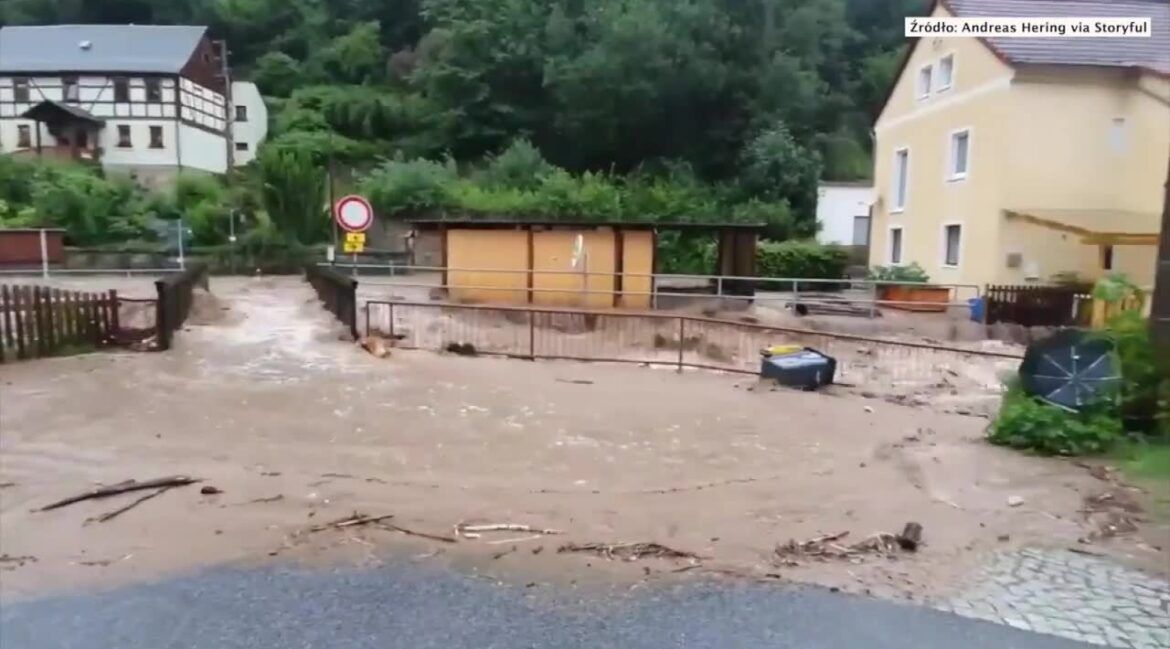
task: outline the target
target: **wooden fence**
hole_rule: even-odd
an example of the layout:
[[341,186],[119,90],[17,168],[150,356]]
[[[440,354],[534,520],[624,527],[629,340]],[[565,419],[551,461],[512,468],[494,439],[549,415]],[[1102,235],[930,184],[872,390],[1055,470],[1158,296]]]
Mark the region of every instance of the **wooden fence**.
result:
[[1025,326],[1072,326],[1089,324],[1091,304],[1091,286],[1029,286],[989,285],[985,294],[987,323],[1013,323]]
[[15,359],[25,359],[57,355],[76,348],[104,347],[115,343],[119,329],[118,298],[116,292],[94,293],[57,289],[39,286],[24,286],[2,285],[0,289],[0,362]]

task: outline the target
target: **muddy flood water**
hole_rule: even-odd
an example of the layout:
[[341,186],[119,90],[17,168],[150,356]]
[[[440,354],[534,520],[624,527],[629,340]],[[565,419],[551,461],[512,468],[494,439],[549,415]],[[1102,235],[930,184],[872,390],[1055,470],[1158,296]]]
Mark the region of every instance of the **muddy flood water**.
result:
[[[3,598],[22,597],[82,585],[98,587],[228,562],[376,562],[389,554],[443,562],[509,579],[540,581],[686,579],[698,575],[808,581],[898,598],[927,599],[945,594],[951,582],[985,553],[1023,545],[1076,546],[1096,525],[1083,511],[1084,499],[1111,486],[1067,460],[1032,458],[982,442],[986,419],[867,398],[853,392],[805,393],[770,389],[745,376],[616,365],[472,358],[398,349],[378,360],[347,339],[300,278],[212,279],[212,296],[201,300],[172,352],[102,353],[0,366],[0,543]],[[917,552],[777,560],[776,545],[849,531],[842,544],[901,529],[909,520],[923,525],[925,543]],[[169,490],[101,523],[96,517],[134,502],[144,491],[37,512],[45,504],[104,484],[187,475],[203,482]],[[1170,564],[1170,527],[1143,520],[1134,534],[1094,543],[1093,550],[1151,568]],[[558,549],[571,545],[623,543],[656,543],[693,557],[628,557]],[[354,513],[382,516],[392,525],[327,526]],[[509,524],[516,528],[457,535],[459,524]]]

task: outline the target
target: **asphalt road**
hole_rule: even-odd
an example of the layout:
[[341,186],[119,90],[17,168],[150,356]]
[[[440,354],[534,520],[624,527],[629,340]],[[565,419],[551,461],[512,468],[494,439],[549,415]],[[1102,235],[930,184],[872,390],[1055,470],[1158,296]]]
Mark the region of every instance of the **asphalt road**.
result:
[[905,649],[918,647],[956,649],[1041,649],[1091,646],[917,607],[845,595],[818,589],[749,584],[705,583],[641,588],[630,593],[582,593],[510,586],[441,569],[408,565],[393,565],[376,569],[310,570],[288,569],[220,570],[108,591],[11,602],[0,607],[0,648],[160,649],[206,647],[210,649],[372,648],[451,649],[530,648],[698,648]]

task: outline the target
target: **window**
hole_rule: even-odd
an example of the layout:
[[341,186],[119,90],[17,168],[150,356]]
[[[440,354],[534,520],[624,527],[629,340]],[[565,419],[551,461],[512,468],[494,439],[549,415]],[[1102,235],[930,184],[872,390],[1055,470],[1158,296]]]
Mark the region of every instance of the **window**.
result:
[[78,77],[64,77],[62,80],[63,96],[63,100],[67,102],[75,102],[79,101],[79,94]]
[[247,106],[243,105],[235,105],[235,121],[240,122],[244,122],[248,121],[248,115]]
[[920,99],[930,96],[932,81],[932,65],[926,65],[921,68],[918,75],[917,86],[918,96]]
[[870,220],[869,216],[854,216],[853,227],[852,245],[857,246],[869,246],[869,234]]
[[118,125],[117,129],[118,135],[118,139],[117,146],[120,148],[132,148],[131,126],[127,125]]
[[1115,153],[1123,153],[1127,150],[1126,121],[1124,118],[1113,118],[1109,136],[1109,142],[1111,150]]
[[892,189],[893,199],[892,211],[900,212],[905,208],[908,190],[908,174],[909,152],[908,148],[895,151],[894,174],[893,185]]
[[948,176],[950,180],[958,180],[966,178],[969,166],[970,130],[963,130],[952,133],[951,137]]
[[161,81],[156,78],[149,78],[145,80],[146,94],[146,100],[149,102],[158,103],[162,101]]
[[235,142],[235,151],[249,151],[249,144],[246,142]]
[[17,148],[29,148],[32,146],[31,127],[28,125],[18,125],[17,130]]
[[29,83],[28,79],[18,78],[13,79],[14,89],[14,101],[19,102],[26,102],[30,101]]
[[113,79],[114,91],[114,100],[117,102],[128,102],[130,99],[129,84],[129,79],[125,77],[116,77]]
[[954,68],[954,54],[943,57],[939,62],[938,66],[938,78],[937,91],[941,92],[950,88],[953,84]]
[[163,130],[161,126],[149,126],[150,134],[150,148],[164,148],[163,134]]
[[958,267],[960,260],[961,236],[961,225],[957,224],[944,225],[944,266],[953,267]]
[[896,265],[902,263],[903,232],[901,227],[895,227],[890,229],[889,256],[889,263]]
[[1100,245],[1101,264],[1102,270],[1113,270],[1113,262],[1114,250],[1112,245]]

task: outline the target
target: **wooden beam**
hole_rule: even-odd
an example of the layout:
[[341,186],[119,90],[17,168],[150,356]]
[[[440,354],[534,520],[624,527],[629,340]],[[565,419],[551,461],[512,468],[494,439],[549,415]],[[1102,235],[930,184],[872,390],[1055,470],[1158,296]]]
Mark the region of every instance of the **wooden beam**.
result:
[[527,303],[531,305],[534,301],[534,281],[535,271],[534,238],[533,226],[529,225],[526,227],[527,235],[527,262],[526,266],[527,272]]
[[614,272],[612,289],[613,291],[613,298],[612,305],[616,307],[620,306],[623,288],[624,258],[624,230],[619,227],[613,228],[614,242],[614,264],[613,268]]
[[[1150,320],[1151,337],[1160,352],[1157,357],[1170,360],[1170,159],[1167,164],[1167,175],[1164,187],[1164,196],[1159,249],[1155,271],[1155,288],[1152,298]],[[1164,369],[1170,373],[1170,361],[1165,361]]]

